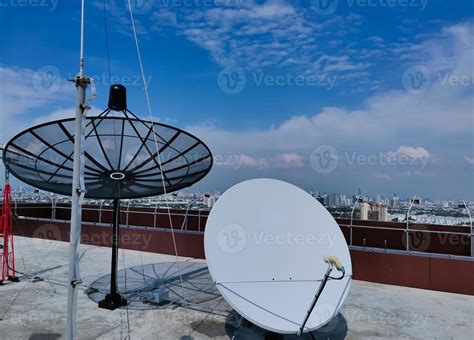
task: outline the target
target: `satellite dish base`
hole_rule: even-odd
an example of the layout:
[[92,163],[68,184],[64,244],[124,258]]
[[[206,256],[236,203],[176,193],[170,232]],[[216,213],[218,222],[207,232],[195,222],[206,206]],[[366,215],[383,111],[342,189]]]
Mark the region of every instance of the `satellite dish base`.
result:
[[265,334],[264,339],[267,340],[282,340],[284,339],[284,335],[282,335],[282,334],[269,331]]
[[109,294],[107,294],[104,299],[98,303],[98,307],[101,308],[110,310],[114,310],[121,307],[126,306],[127,306],[127,300],[117,293]]

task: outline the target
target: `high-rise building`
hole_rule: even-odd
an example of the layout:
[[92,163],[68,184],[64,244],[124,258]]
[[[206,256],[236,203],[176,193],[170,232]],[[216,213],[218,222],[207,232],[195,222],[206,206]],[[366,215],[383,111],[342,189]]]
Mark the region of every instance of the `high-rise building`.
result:
[[388,210],[386,205],[382,204],[375,204],[371,206],[371,220],[382,221],[387,221],[388,219]]
[[336,195],[333,193],[329,194],[328,193],[328,198],[327,205],[330,207],[332,207],[336,206]]
[[207,206],[209,205],[210,197],[211,197],[209,193],[205,193],[203,196],[203,205]]
[[365,202],[361,202],[363,203],[360,203],[360,214],[359,219],[362,220],[368,220],[369,218],[369,213],[370,207],[369,203]]
[[370,203],[364,202],[360,204],[360,220],[366,220],[387,221],[388,219],[388,210],[386,205],[385,204],[375,203]]
[[341,194],[343,195],[340,195],[340,204],[338,204],[342,207],[348,206],[347,202],[347,198],[345,194]]
[[216,201],[216,197],[212,196],[210,197],[209,198],[207,203],[207,207],[209,208],[212,208],[214,205]]
[[394,207],[398,207],[400,204],[400,199],[397,195],[396,193],[395,193],[392,198],[391,203],[392,206]]

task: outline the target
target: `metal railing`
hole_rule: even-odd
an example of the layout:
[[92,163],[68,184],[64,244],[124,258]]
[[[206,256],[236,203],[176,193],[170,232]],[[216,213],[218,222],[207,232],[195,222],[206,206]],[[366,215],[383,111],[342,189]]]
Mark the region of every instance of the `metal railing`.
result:
[[[153,207],[148,207],[132,206],[128,203],[125,209],[120,212],[126,217],[122,221],[121,226],[130,227],[130,215],[153,215],[153,225],[140,225],[136,227],[149,227],[158,228],[163,227],[158,225],[158,217],[161,216],[182,217],[184,222],[180,225],[173,226],[173,227],[184,231],[188,231],[190,218],[197,218],[197,232],[203,232],[203,230],[201,218],[207,218],[206,210],[184,210],[171,208],[169,212],[167,207],[161,207],[157,204]],[[15,201],[14,210],[14,214],[17,216],[37,218],[39,216],[34,216],[22,215],[18,213],[22,209],[34,210],[51,209],[51,220],[61,220],[58,216],[58,210],[71,210],[71,207],[67,205],[49,204],[44,203],[40,204],[28,204],[18,205]],[[104,213],[113,213],[113,206],[105,205],[102,201],[101,204],[97,206],[84,205],[82,209],[84,214],[86,212],[94,212],[98,213],[98,217],[97,221],[82,221],[86,223],[103,224],[109,223],[104,221]],[[137,210],[133,208],[141,209],[143,210]],[[173,211],[175,210],[182,210],[180,211]],[[64,221],[68,219],[62,219]]]
[[[435,225],[438,227],[448,228],[453,227],[457,228],[457,231],[440,230],[430,230],[423,224],[408,224],[400,223],[400,227],[391,226],[339,223],[340,228],[344,231],[348,229],[348,244],[352,247],[360,247],[367,248],[367,243],[369,235],[356,242],[354,240],[354,232],[359,230],[390,231],[400,233],[400,238],[385,239],[382,245],[371,248],[403,250],[393,245],[402,242],[406,252],[419,252],[420,246],[414,247],[412,243],[415,234],[429,235],[431,240],[433,235],[438,235],[438,243],[442,241],[446,243],[453,237],[465,241],[467,236],[471,245],[469,255],[473,256],[473,250],[474,237],[471,227],[462,225],[457,226],[451,226]],[[159,217],[164,216],[173,218],[178,217],[183,219],[181,225],[175,225],[174,228],[184,231],[203,232],[204,228],[202,219],[207,218],[208,210],[170,209],[166,207],[162,207],[157,203],[154,207],[132,206],[128,203],[126,207],[122,212],[125,216],[121,225],[125,227],[154,228],[168,228],[167,226],[159,225]],[[18,217],[18,212],[24,209],[33,210],[51,209],[51,220],[58,220],[65,221],[65,219],[58,218],[58,210],[71,210],[71,207],[66,204],[50,204],[46,203],[38,204],[20,204],[14,199],[14,212]],[[83,212],[93,212],[98,214],[97,221],[83,221],[87,223],[106,225],[110,222],[104,222],[104,213],[113,213],[112,207],[101,202],[101,205],[83,205]],[[152,224],[130,225],[131,215],[152,215]],[[190,225],[190,218],[194,218],[198,225]],[[25,218],[38,218],[39,213],[34,216],[25,216]],[[466,231],[459,231],[459,228],[466,229]],[[425,245],[427,251],[429,246]],[[449,247],[448,243],[445,247]]]

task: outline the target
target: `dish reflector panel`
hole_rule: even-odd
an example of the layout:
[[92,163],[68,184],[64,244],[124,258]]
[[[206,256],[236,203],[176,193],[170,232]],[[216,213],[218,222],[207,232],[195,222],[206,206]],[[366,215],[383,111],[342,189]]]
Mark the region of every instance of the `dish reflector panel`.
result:
[[[297,333],[304,320],[321,282],[328,268],[328,264],[323,261],[325,256],[337,256],[345,268],[345,276],[340,280],[329,279],[304,328],[304,332],[312,331],[323,326],[336,316],[349,292],[351,282],[352,270],[349,249],[339,226],[327,210],[313,197],[298,187],[278,180],[268,179],[255,179],[240,183],[231,188],[221,196],[210,213],[205,230],[205,252],[210,273],[222,295],[233,308],[246,319],[263,328],[278,333]],[[341,273],[334,270],[330,276],[339,277]]]

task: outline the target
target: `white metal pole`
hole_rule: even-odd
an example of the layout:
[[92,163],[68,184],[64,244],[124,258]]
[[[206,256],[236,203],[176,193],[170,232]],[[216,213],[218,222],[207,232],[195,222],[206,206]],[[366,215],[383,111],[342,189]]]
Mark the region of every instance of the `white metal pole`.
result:
[[358,203],[359,197],[360,196],[356,196],[356,200],[353,207],[351,212],[350,229],[350,241],[349,243],[352,247],[353,239],[353,217],[355,209]]
[[470,236],[471,250],[470,254],[472,258],[474,255],[474,240],[473,227],[472,216],[470,212],[469,207],[464,200],[462,202],[466,210],[469,217],[470,225]]
[[81,170],[84,168],[81,166],[83,115],[85,110],[86,94],[86,90],[89,79],[84,76],[84,24],[85,0],[82,0],[81,13],[80,64],[80,68],[79,75],[75,78],[76,90],[75,124],[74,147],[73,179],[72,183],[71,204],[70,246],[69,253],[69,276],[67,318],[66,339],[71,340],[75,339],[75,328],[77,293],[77,285],[81,283],[78,264],[81,230],[82,214],[81,179],[83,175]]
[[414,199],[412,198],[410,203],[409,208],[406,214],[406,250],[409,251],[409,215],[411,210],[414,203]]

